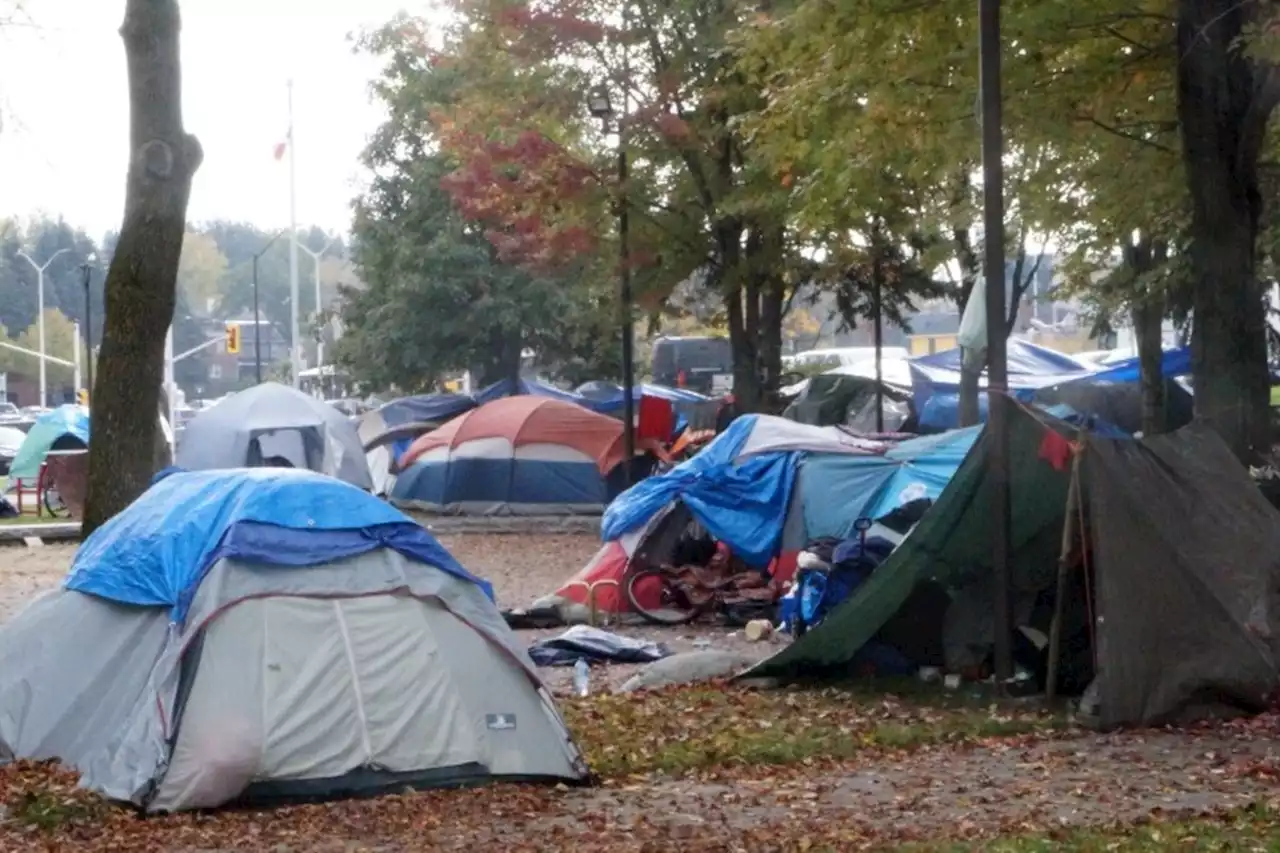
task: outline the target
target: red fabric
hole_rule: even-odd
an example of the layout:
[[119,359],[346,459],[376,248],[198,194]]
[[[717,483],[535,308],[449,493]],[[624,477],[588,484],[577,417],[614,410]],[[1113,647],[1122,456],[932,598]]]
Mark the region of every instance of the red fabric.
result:
[[1048,462],[1057,471],[1064,472],[1068,469],[1073,452],[1073,448],[1070,442],[1053,430],[1049,429],[1046,432],[1039,449],[1038,458]]
[[637,431],[637,441],[652,439],[662,442],[669,441],[675,426],[674,410],[670,401],[650,396],[642,396],[639,401]]

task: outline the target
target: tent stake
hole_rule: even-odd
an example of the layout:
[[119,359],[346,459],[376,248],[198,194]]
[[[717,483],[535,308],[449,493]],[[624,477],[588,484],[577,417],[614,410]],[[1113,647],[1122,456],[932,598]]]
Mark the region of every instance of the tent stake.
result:
[[1056,582],[1053,616],[1050,629],[1047,668],[1046,697],[1050,701],[1056,698],[1060,665],[1062,624],[1071,557],[1075,547],[1077,525],[1076,516],[1080,500],[1080,451],[1075,454],[1067,499]]

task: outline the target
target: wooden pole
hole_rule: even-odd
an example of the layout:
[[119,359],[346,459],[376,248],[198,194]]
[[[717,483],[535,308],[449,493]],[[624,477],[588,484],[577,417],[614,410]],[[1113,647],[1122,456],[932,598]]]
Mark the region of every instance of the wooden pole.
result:
[[1060,666],[1062,625],[1064,606],[1072,555],[1076,541],[1077,519],[1080,496],[1080,451],[1074,457],[1063,526],[1054,603],[1054,610],[1050,630],[1047,669],[1046,698],[1051,700],[1056,697]]

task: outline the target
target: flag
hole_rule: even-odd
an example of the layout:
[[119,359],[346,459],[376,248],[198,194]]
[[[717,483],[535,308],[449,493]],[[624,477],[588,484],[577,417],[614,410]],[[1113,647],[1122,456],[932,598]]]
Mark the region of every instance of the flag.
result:
[[287,150],[287,141],[284,141],[277,143],[274,149],[274,158],[277,162],[283,159]]

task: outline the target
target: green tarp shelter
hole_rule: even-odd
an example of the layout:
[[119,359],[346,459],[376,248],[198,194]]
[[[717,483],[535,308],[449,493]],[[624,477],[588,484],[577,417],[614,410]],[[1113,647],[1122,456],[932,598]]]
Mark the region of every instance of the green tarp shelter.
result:
[[[1276,666],[1280,644],[1280,517],[1217,435],[1199,424],[1143,440],[1098,438],[1020,406],[1011,406],[1010,435],[1012,583],[1015,600],[1055,587],[1072,471],[1072,444],[1079,449],[1079,478],[1093,581],[1093,631],[1101,725],[1153,724],[1208,713],[1207,705],[1228,705],[1259,711],[1278,685]],[[790,677],[842,668],[898,611],[918,584],[933,578],[953,592],[953,601],[991,602],[991,538],[987,469],[990,435],[984,433],[935,504],[908,538],[853,596],[813,630],[748,672],[743,677]],[[978,614],[989,620],[993,607]]]

